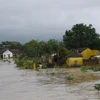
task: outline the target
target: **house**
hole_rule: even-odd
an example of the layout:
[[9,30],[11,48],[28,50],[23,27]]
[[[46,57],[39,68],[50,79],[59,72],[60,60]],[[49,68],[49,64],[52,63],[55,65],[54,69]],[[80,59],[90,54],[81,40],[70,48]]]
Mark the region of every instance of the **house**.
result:
[[90,59],[91,57],[96,56],[100,53],[99,52],[98,50],[92,50],[88,48],[80,48],[76,49],[78,53],[80,53],[83,57],[84,60]]
[[16,49],[12,49],[10,50],[13,54],[14,57],[15,55],[15,57],[23,52],[19,51],[21,50]]
[[3,58],[5,59],[9,59],[13,57],[13,53],[11,51],[7,50],[3,52]]
[[4,50],[0,50],[0,57],[3,58],[9,58],[17,56],[18,54],[22,54],[20,53],[22,52],[17,49],[10,49],[12,50],[6,49],[2,49]]
[[66,61],[68,66],[77,65],[83,65],[83,59],[82,55],[75,50],[67,57],[67,61]]
[[96,61],[91,60],[93,61],[88,60],[90,59],[90,58],[98,55],[99,51],[97,50],[92,50],[88,48],[79,48],[75,50],[67,57],[67,64],[68,66],[77,65],[82,65],[87,64],[91,62],[95,63],[96,65]]

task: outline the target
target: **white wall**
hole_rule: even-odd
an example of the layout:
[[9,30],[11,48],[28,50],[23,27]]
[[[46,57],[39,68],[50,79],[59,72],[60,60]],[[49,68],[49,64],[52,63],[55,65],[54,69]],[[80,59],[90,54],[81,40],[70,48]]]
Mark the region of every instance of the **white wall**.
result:
[[13,57],[13,53],[11,51],[7,50],[3,53],[3,58],[9,58]]

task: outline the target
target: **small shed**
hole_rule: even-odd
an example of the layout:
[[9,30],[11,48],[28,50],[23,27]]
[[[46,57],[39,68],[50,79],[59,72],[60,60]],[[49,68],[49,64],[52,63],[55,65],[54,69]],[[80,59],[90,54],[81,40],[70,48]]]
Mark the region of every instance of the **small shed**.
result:
[[78,51],[74,51],[67,57],[67,61],[66,61],[68,66],[79,65],[83,65],[83,59],[82,55],[77,52]]
[[3,53],[3,57],[4,59],[8,59],[13,57],[13,53],[11,51],[7,50],[4,52]]

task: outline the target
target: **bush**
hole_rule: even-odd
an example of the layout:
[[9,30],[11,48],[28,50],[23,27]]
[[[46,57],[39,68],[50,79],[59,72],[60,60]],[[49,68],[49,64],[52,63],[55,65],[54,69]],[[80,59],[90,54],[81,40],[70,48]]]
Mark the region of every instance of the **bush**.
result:
[[93,66],[93,71],[100,71],[100,66],[95,66],[94,68]]
[[23,67],[26,69],[33,69],[33,61],[31,60],[26,60],[25,62],[24,60]]
[[47,68],[47,64],[45,63],[42,64],[42,65],[44,69]]
[[100,89],[100,84],[95,84],[94,87],[97,91],[98,90],[99,93]]
[[89,70],[90,66],[81,66],[81,71],[86,72]]
[[22,60],[16,59],[15,60],[15,65],[16,63],[17,67],[21,67],[19,68],[23,67],[24,62],[23,58]]
[[59,58],[59,61],[57,63],[61,66],[65,64],[66,63],[66,59],[64,58]]
[[66,76],[66,79],[69,80],[69,81],[74,79],[74,77],[69,75],[70,76]]
[[17,67],[27,69],[33,69],[33,64],[35,63],[37,67],[39,62],[40,64],[41,62],[42,61],[38,58],[22,58],[18,57],[20,58],[15,59],[15,65],[16,63]]

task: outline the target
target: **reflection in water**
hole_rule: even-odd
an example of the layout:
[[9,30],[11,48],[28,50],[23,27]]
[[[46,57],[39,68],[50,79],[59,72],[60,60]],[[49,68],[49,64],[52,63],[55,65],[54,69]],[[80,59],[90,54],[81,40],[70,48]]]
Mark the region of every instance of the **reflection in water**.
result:
[[[9,64],[10,63],[4,62],[0,62],[0,100],[99,100],[100,98],[98,93],[95,89],[94,91],[93,85],[99,82],[100,83],[99,79],[97,76],[97,72],[94,76],[93,73],[89,73],[91,74],[86,73],[85,74],[83,73],[78,72],[79,74],[74,73],[76,69],[70,71],[62,68],[63,69],[42,69],[37,72],[32,70],[20,70],[16,68],[13,62]],[[69,82],[66,81],[66,75],[74,75],[75,79],[73,83],[72,81],[72,85],[68,84]],[[89,74],[88,75],[88,81],[89,79],[92,80],[91,75],[94,79],[93,80],[96,79],[95,81],[85,82],[87,81],[86,74]],[[80,77],[80,76],[84,79],[79,79]],[[76,81],[77,79],[81,81]],[[86,81],[84,82],[84,84],[82,80]],[[98,74],[100,74],[99,72]]]

